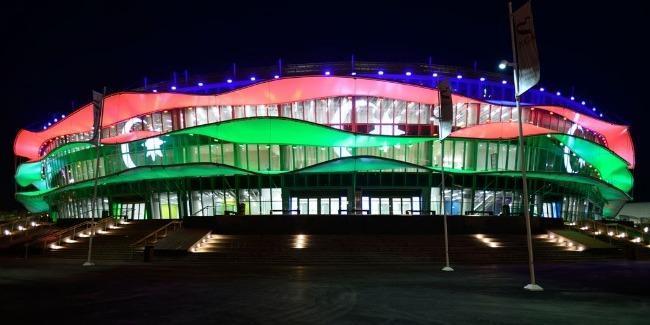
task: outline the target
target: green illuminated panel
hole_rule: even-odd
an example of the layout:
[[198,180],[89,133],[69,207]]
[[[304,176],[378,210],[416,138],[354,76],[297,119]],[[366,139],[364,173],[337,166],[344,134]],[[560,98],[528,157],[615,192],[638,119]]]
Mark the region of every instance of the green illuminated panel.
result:
[[[596,186],[606,200],[631,199],[628,195],[618,189],[599,180],[584,176],[573,174],[554,173],[532,172],[528,172],[526,177],[533,179],[539,179],[551,181],[555,181],[584,184]],[[520,177],[520,173],[509,171],[507,172],[495,172],[487,173],[485,174]]]
[[[318,173],[379,171],[397,169],[412,169],[427,170],[428,167],[413,165],[412,161],[421,161],[412,156],[408,162],[377,157],[402,145],[415,144],[430,141],[426,146],[433,146],[434,152],[432,156],[436,159],[436,146],[440,147],[435,137],[417,137],[358,134],[304,121],[273,117],[263,117],[232,120],[175,131],[163,136],[137,140],[122,144],[106,144],[101,147],[104,170],[109,176],[100,178],[100,185],[146,180],[188,177],[205,177],[223,175],[303,173]],[[568,135],[529,136],[527,153],[536,159],[529,159],[529,177],[553,181],[576,182],[595,186],[606,199],[612,202],[630,199],[626,194],[632,187],[633,179],[625,161],[609,150],[595,143]],[[59,176],[64,167],[75,166],[84,171],[84,177],[75,177],[78,183],[58,188],[59,190],[81,188],[92,186],[92,179],[82,181],[93,175],[85,171],[94,168],[94,150],[84,150],[93,147],[90,143],[77,142],[61,146],[47,155],[49,159],[26,163],[19,166],[15,175],[16,181],[20,186],[34,185],[40,190],[46,190],[46,182],[41,178],[42,164],[47,161],[45,170],[49,181]],[[287,165],[258,170],[257,165],[250,167],[246,151],[239,150],[244,144],[254,144],[358,148],[345,151],[349,154],[356,153],[360,155],[343,158],[326,157],[333,160],[326,161],[300,169]],[[448,173],[491,174],[518,177],[519,173],[509,162],[514,155],[506,153],[506,164],[501,166],[502,153],[498,150],[498,160],[488,160],[488,154],[477,156],[477,142],[489,143],[489,148],[511,148],[515,143],[507,140],[471,140],[450,138],[449,152],[461,152],[460,165],[452,164],[457,169],[445,168]],[[19,192],[16,198],[35,209],[42,209],[48,205],[41,198],[47,192],[35,191],[31,197]],[[568,156],[563,154],[556,141],[562,142],[578,156],[568,155],[574,170],[561,159]],[[234,147],[227,152],[231,160],[227,162],[225,147],[217,149],[219,159],[211,160],[215,157],[213,153],[206,154],[208,145]],[[482,158],[482,169],[478,170],[478,163],[464,163],[468,156],[472,160]],[[594,167],[589,169],[582,163],[577,171],[578,157]],[[596,177],[595,169],[600,173],[601,182]],[[469,142],[457,147],[456,142]],[[197,146],[203,146],[201,152]]]
[[24,163],[18,166],[15,176],[16,181],[19,185],[24,187],[29,185],[35,182],[38,182],[42,180],[41,176],[42,168],[42,164],[41,160],[36,162],[30,162]]
[[88,142],[70,142],[72,143],[68,143],[56,148],[49,153],[48,152],[48,156],[50,155],[54,155],[63,151],[72,151],[76,149],[79,150],[89,148],[94,146],[92,143]]
[[[115,175],[99,178],[98,185],[105,185],[117,183],[132,182],[148,180],[161,179],[221,176],[243,175],[252,174],[246,171],[224,165],[206,164],[184,164],[186,165],[166,166],[148,166],[135,168]],[[31,212],[44,212],[49,210],[49,206],[44,199],[45,195],[60,189],[71,190],[86,188],[94,186],[94,180],[88,180],[59,188],[16,193],[16,199],[26,207]]]
[[628,170],[626,161],[611,151],[604,147],[587,140],[569,135],[557,134],[553,134],[552,136],[570,148],[574,152],[588,163],[593,165],[600,173],[603,180],[626,192],[630,191],[633,185],[633,174]]
[[[232,167],[223,165],[207,164],[183,164],[185,165],[163,166],[149,166],[137,167],[111,176],[105,177],[99,179],[99,185],[105,185],[117,183],[133,182],[137,181],[179,178],[202,177],[242,175],[252,174],[252,173]],[[94,180],[83,181],[66,187],[68,189],[75,189],[93,186]]]
[[30,212],[36,213],[45,212],[49,211],[49,204],[44,200],[43,195],[48,193],[52,190],[37,190],[39,191],[24,192],[16,193],[16,200],[20,202]]
[[[575,174],[555,173],[533,172],[528,172],[526,176],[530,179],[538,179],[557,182],[577,183],[595,186],[599,192],[608,203],[606,205],[603,209],[603,217],[614,217],[623,203],[629,201],[631,197],[617,188],[596,179],[589,177]],[[521,174],[518,172],[513,171],[493,172],[474,172],[463,170],[462,173],[469,174],[495,175],[508,176],[519,178]],[[455,173],[459,170],[451,170],[445,167],[445,172]],[[441,170],[438,168],[433,168],[436,170]]]
[[[116,175],[100,178],[99,185],[158,179],[222,176],[253,174],[239,169],[222,165],[206,164],[188,164],[172,166],[149,166],[135,168]],[[362,156],[338,159],[299,170],[295,173],[323,173],[380,170],[410,168],[428,169],[415,165],[383,158]],[[541,179],[551,181],[570,182],[591,185],[596,187],[606,200],[618,202],[628,200],[629,196],[614,187],[595,179],[586,176],[556,173],[528,172],[528,177],[532,179]],[[16,193],[16,197],[30,212],[43,212],[50,209],[42,196],[58,189],[37,191]],[[519,177],[520,173],[511,171],[497,172],[475,172],[463,171],[464,173],[483,174],[515,177]],[[95,183],[90,180],[63,187],[59,189],[71,190],[91,187]],[[613,212],[606,209],[603,214],[610,217]],[[453,174],[455,171],[444,169]]]
[[437,137],[415,137],[357,134],[313,123],[283,118],[270,118],[262,117],[257,118],[229,120],[218,124],[210,124],[182,130],[173,133],[180,134],[199,134],[230,142],[250,144],[277,144],[334,147],[374,147],[412,144],[437,139]]
[[395,169],[414,168],[424,171],[428,171],[428,168],[395,160],[377,157],[367,156],[359,156],[355,157],[340,158],[315,165],[299,170],[295,171],[295,173],[322,173],[345,172],[354,172],[375,171]]

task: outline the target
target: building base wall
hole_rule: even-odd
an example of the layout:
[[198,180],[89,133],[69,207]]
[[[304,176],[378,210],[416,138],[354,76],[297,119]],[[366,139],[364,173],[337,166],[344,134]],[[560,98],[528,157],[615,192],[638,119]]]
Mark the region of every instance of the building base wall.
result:
[[[254,216],[245,216],[188,217],[183,219],[184,227],[193,228],[208,228],[219,234],[364,234],[438,234],[443,233],[443,221],[442,216],[412,215],[264,215]],[[454,234],[496,233],[513,234],[525,234],[525,222],[523,217],[513,216],[509,217],[499,216],[448,216],[449,233]],[[531,218],[531,225],[533,233],[542,233],[549,229],[563,227],[563,220],[558,218],[553,219],[545,218]]]

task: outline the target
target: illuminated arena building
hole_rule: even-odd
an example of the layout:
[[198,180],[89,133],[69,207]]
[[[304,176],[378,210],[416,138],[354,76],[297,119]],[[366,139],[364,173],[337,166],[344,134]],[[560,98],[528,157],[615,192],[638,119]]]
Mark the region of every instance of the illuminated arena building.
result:
[[[134,90],[113,93],[105,96],[99,153],[99,170],[95,170],[96,149],[92,143],[93,108],[91,103],[34,130],[20,130],[15,139],[17,199],[31,212],[47,212],[57,219],[90,217],[94,178],[98,174],[98,208],[100,215],[125,216],[130,219],[159,219],[225,215],[312,214],[328,215],[347,214],[395,215],[440,213],[442,200],[449,215],[521,215],[521,175],[519,171],[517,133],[518,112],[513,108],[513,88],[507,76],[435,65],[358,62],[290,65],[213,76],[189,77],[148,85]],[[522,96],[525,147],[532,215],[536,217],[574,219],[613,217],[625,202],[630,200],[633,183],[634,149],[628,126],[607,122],[600,112],[587,103],[539,88]],[[438,81],[448,78],[454,93],[453,133],[443,142],[438,141]],[[440,186],[443,167],[447,186],[442,196]]]

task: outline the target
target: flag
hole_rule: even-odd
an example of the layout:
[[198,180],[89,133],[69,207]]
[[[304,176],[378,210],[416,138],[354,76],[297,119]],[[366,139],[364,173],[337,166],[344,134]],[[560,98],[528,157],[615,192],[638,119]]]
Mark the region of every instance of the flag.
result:
[[540,79],[540,68],[535,34],[534,30],[532,12],[530,1],[529,1],[513,13],[512,20],[514,34],[513,36],[515,41],[518,79],[518,91],[517,95],[521,95],[538,83]]
[[92,94],[93,100],[93,135],[90,142],[94,143],[100,141],[101,131],[101,123],[103,104],[103,99],[104,95],[103,94],[93,90]]
[[439,139],[442,140],[448,136],[451,133],[453,116],[453,110],[452,93],[451,89],[447,80],[443,80],[438,84],[439,98],[440,107],[439,120]]

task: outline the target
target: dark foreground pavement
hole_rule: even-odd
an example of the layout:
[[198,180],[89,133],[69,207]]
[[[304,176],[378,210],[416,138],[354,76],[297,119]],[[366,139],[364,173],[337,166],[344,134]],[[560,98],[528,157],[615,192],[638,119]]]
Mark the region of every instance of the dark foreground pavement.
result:
[[534,324],[598,324],[605,323],[628,324],[648,324],[650,317],[650,262],[621,262],[573,263],[538,265],[538,276],[545,292],[532,293],[521,290],[528,277],[526,265],[456,266],[456,272],[444,273],[431,266],[411,266],[402,268],[393,266],[328,266],[298,267],[235,265],[194,266],[166,263],[115,265],[99,265],[93,268],[83,268],[77,263],[62,264],[58,261],[9,259],[3,257],[0,261],[0,315],[3,324],[48,323],[83,324],[145,324],[150,323],[257,324],[261,323],[284,324],[310,323],[321,324],[445,324],[449,323]]

